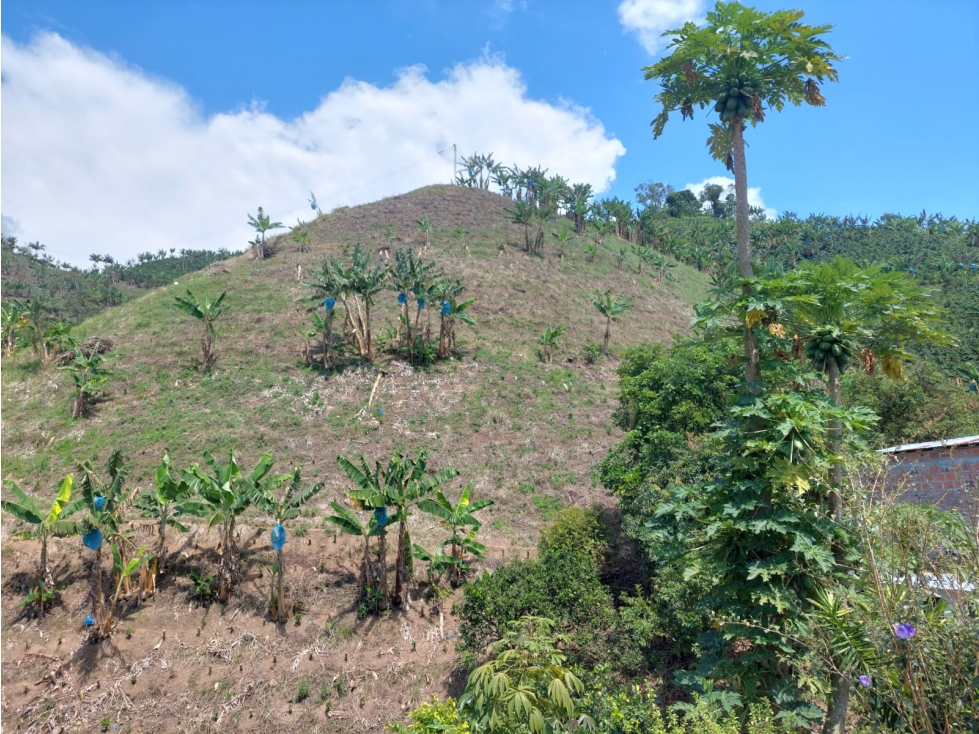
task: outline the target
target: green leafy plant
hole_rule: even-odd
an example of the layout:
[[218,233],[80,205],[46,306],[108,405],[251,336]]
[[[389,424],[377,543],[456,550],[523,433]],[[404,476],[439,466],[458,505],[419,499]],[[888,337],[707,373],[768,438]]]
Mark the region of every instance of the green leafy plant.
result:
[[481,727],[486,727],[489,731],[506,730],[523,725],[535,734],[543,734],[571,725],[590,728],[595,725],[587,715],[577,716],[573,698],[585,692],[582,682],[565,664],[566,658],[560,651],[560,645],[567,642],[567,636],[554,633],[554,621],[544,618],[528,616],[512,623],[496,647],[496,658],[480,666],[470,674],[465,691],[459,702],[459,708]]
[[562,325],[552,328],[549,324],[543,333],[538,339],[538,343],[541,347],[541,360],[546,363],[552,362],[553,352],[560,337],[566,329],[567,325]]
[[202,349],[202,370],[207,371],[213,365],[215,358],[213,351],[213,344],[216,334],[213,323],[227,308],[222,304],[226,295],[223,291],[220,296],[212,302],[209,294],[205,293],[202,299],[188,289],[186,297],[175,297],[175,303],[178,308],[189,315],[201,321],[202,327],[201,345]]
[[141,570],[140,587],[141,594],[155,594],[157,577],[164,569],[167,555],[166,540],[166,530],[171,527],[180,532],[187,532],[187,528],[180,520],[184,515],[201,516],[204,511],[204,505],[194,499],[192,486],[183,481],[179,474],[172,469],[169,456],[165,454],[154,475],[154,488],[136,496],[132,504],[145,516],[153,518],[157,524],[157,538],[155,546],[147,563]]
[[256,233],[256,239],[247,243],[254,248],[256,259],[263,259],[267,257],[268,253],[266,245],[266,235],[268,231],[275,229],[279,229],[283,227],[282,222],[272,222],[269,215],[265,214],[263,209],[260,205],[256,216],[248,215],[248,224],[253,227]]
[[[283,524],[300,515],[302,507],[323,489],[324,483],[318,482],[303,488],[300,470],[297,466],[291,474],[276,475],[258,483],[254,498],[255,506],[270,517],[276,525],[273,531],[273,546],[277,545],[275,535],[281,532],[281,545],[275,549],[277,554],[276,571],[276,603],[273,610],[273,618],[284,623],[288,614],[288,607],[285,601],[284,588],[285,563],[284,554],[285,532]],[[276,498],[275,493],[281,486],[287,486],[280,500]]]
[[205,577],[191,570],[187,576],[193,585],[193,597],[198,601],[205,604],[210,603],[216,596],[216,591],[214,587],[214,583],[218,574],[212,574]]
[[447,542],[450,548],[450,556],[457,561],[449,567],[449,575],[452,585],[459,585],[468,570],[466,559],[466,553],[480,558],[485,552],[485,546],[475,541],[475,536],[482,524],[473,514],[479,510],[494,504],[492,500],[470,501],[472,485],[468,483],[462,491],[459,501],[453,504],[440,489],[436,489],[434,499],[426,497],[419,500],[418,505],[420,509],[436,517],[439,524],[450,530],[451,535]]
[[620,295],[613,298],[609,289],[603,293],[596,290],[590,300],[592,304],[606,320],[603,345],[603,352],[607,355],[611,333],[611,326],[613,322],[618,322],[621,314],[632,308],[632,299]]
[[74,346],[74,357],[69,363],[58,368],[69,372],[74,385],[74,393],[71,406],[71,415],[74,420],[84,417],[87,406],[101,394],[101,388],[111,375],[111,370],[104,366],[104,362],[114,355],[99,354],[99,342],[90,349],[88,354],[79,346]]
[[240,578],[240,561],[235,535],[237,518],[253,503],[261,483],[272,468],[273,462],[271,453],[266,453],[249,473],[245,474],[240,466],[233,450],[230,450],[227,464],[221,464],[208,452],[204,452],[204,459],[210,474],[195,463],[190,470],[181,470],[181,479],[199,496],[203,503],[198,510],[202,512],[209,528],[220,527],[221,559],[218,576],[218,600],[227,601]]
[[71,503],[73,484],[73,475],[69,474],[63,480],[49,510],[45,511],[37,504],[36,500],[23,491],[17,484],[11,481],[6,482],[6,489],[14,498],[10,500],[0,500],[0,508],[20,521],[27,524],[30,528],[11,534],[15,538],[35,540],[40,541],[40,557],[35,586],[32,590],[37,611],[42,613],[55,585],[48,559],[48,542],[51,537],[64,537],[77,534],[79,530],[77,523],[67,519],[81,508],[80,503]]
[[433,228],[430,220],[427,214],[425,214],[422,219],[416,221],[416,225],[422,234],[423,235],[424,249],[427,250],[430,245],[432,232]]
[[[325,518],[325,521],[334,525],[344,533],[361,537],[363,544],[363,551],[360,582],[362,598],[367,596],[387,598],[385,594],[381,589],[381,579],[377,567],[372,560],[371,553],[370,538],[380,536],[380,530],[373,512],[366,523],[362,523],[352,509],[332,501],[331,506],[336,514]],[[362,617],[358,610],[358,618]]]

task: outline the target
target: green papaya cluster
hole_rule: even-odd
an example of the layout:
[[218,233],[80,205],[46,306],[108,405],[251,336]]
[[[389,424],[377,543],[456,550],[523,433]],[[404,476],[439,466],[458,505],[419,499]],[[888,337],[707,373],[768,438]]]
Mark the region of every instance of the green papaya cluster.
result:
[[817,331],[809,341],[805,349],[805,354],[816,369],[825,372],[835,360],[841,373],[845,372],[853,355],[853,344],[843,336],[842,332],[837,327],[823,327]]
[[737,76],[721,82],[717,101],[714,107],[725,123],[730,123],[735,114],[744,119],[750,118],[753,110],[753,98],[760,90],[760,80],[742,71]]

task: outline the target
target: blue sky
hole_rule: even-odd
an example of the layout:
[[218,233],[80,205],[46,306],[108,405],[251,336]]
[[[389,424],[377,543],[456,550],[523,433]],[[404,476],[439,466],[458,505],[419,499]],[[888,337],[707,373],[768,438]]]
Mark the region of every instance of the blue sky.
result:
[[[636,183],[653,180],[682,186],[729,174],[705,153],[706,119],[672,121],[659,141],[650,134],[656,86],[642,80],[641,67],[657,59],[660,30],[704,13],[702,0],[627,0],[623,2],[276,2],[59,2],[7,0],[3,4],[2,209],[5,232],[43,241],[57,257],[83,263],[91,251],[125,256],[160,247],[243,247],[249,235],[244,216],[261,205],[289,224],[308,215],[307,192],[314,189],[323,208],[375,199],[451,177],[451,155],[437,152],[456,142],[462,152],[493,151],[507,163],[542,164],[554,171],[630,200]],[[810,1],[797,3],[810,23],[836,25],[826,39],[848,59],[840,64],[840,83],[825,89],[828,107],[788,109],[749,133],[748,171],[755,198],[771,210],[829,214],[937,211],[963,218],[979,217],[979,124],[979,4],[973,0]],[[769,11],[792,5],[764,0],[755,6]]]

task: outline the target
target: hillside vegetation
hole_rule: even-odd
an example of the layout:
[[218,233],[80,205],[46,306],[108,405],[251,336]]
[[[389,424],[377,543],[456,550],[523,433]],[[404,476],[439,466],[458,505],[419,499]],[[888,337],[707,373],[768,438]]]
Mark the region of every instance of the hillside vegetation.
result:
[[[118,353],[107,395],[84,422],[69,419],[69,379],[54,368],[41,369],[29,354],[6,359],[3,382],[5,476],[36,486],[48,485],[83,459],[104,458],[115,447],[131,458],[134,478],[140,482],[166,451],[182,465],[200,460],[202,450],[224,451],[233,447],[249,458],[271,450],[281,465],[301,465],[333,489],[324,500],[339,499],[341,481],[333,468],[337,454],[363,453],[381,458],[394,450],[428,449],[434,464],[461,463],[484,497],[522,497],[498,527],[534,526],[560,503],[585,502],[598,495],[590,472],[616,438],[610,417],[615,397],[614,362],[584,360],[583,346],[601,342],[605,323],[588,299],[596,288],[633,297],[635,306],[613,327],[612,351],[646,341],[669,341],[671,334],[688,330],[692,303],[704,295],[706,277],[691,267],[674,268],[675,281],[638,273],[635,260],[616,265],[614,254],[623,243],[611,235],[591,262],[584,255],[585,238],[569,241],[561,258],[549,242],[540,258],[520,251],[521,230],[507,220],[508,199],[483,190],[436,185],[366,206],[339,210],[308,225],[310,244],[299,246],[288,234],[270,241],[274,256],[260,262],[245,254],[210,272],[201,272],[85,321],[75,330],[76,338],[109,337]],[[366,247],[408,247],[463,282],[477,325],[458,327],[459,357],[424,370],[384,355],[375,367],[354,367],[327,376],[302,365],[300,331],[310,319],[301,300],[311,294],[297,279],[298,267],[306,274],[358,241]],[[173,299],[188,290],[215,296],[227,290],[227,313],[218,321],[217,362],[208,375],[197,370],[198,326],[176,309]],[[389,344],[398,318],[394,291],[379,296],[374,329],[381,344]],[[551,364],[541,363],[537,341],[546,326],[568,325]],[[432,223],[431,246],[424,252],[416,221],[427,215]],[[364,411],[377,377],[381,375],[370,413]]]

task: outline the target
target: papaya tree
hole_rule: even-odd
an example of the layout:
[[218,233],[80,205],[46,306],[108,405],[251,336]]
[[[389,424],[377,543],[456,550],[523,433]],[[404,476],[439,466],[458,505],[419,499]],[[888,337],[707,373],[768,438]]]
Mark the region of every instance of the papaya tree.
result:
[[236,540],[236,520],[253,502],[261,483],[272,468],[273,462],[271,453],[266,453],[249,473],[244,473],[232,449],[227,464],[222,464],[208,452],[204,452],[204,459],[211,472],[209,473],[195,463],[190,470],[181,470],[181,480],[187,483],[203,502],[202,512],[209,528],[220,527],[221,543],[221,557],[218,576],[218,600],[227,602],[235,586],[241,579],[240,560]]
[[209,295],[205,293],[202,299],[198,297],[188,288],[186,298],[176,296],[175,303],[178,308],[201,322],[202,328],[201,344],[202,348],[202,370],[207,371],[214,362],[213,344],[216,333],[212,323],[227,309],[223,304],[226,293],[224,292],[212,302]]
[[458,585],[467,571],[466,560],[467,553],[480,558],[485,552],[485,546],[475,541],[475,536],[482,524],[473,514],[479,510],[494,504],[492,500],[470,501],[472,486],[470,482],[462,491],[459,501],[454,505],[440,489],[435,489],[435,498],[427,497],[420,499],[418,503],[419,509],[436,517],[438,523],[450,531],[450,538],[446,541],[450,548],[450,556],[456,561],[449,568],[450,580],[454,585]]
[[[801,23],[804,13],[798,10],[760,11],[736,2],[718,2],[701,26],[691,22],[663,33],[671,39],[667,55],[651,66],[644,67],[645,79],[658,81],[662,88],[656,99],[663,107],[652,123],[654,139],[661,136],[672,113],[679,111],[682,119],[693,119],[696,108],[716,111],[720,120],[710,124],[708,147],[713,158],[724,163],[734,174],[739,276],[746,281],[753,277],[744,132],[749,124],[754,127],[765,120],[766,108],[781,111],[786,104],[823,106],[826,102],[819,85],[839,79],[834,64],[841,59],[821,37],[832,29],[831,25],[812,26]],[[761,377],[754,335],[749,327],[744,333],[747,383],[756,383]],[[745,282],[741,288],[750,290],[750,283]]]
[[533,734],[549,734],[556,731],[585,730],[595,729],[595,723],[587,714],[577,714],[574,698],[585,694],[584,684],[566,664],[566,657],[561,651],[571,638],[554,632],[555,622],[547,618],[526,616],[509,623],[506,633],[494,648],[495,657],[477,668],[470,674],[464,695],[458,700],[463,717],[473,721],[480,731],[527,731]]
[[609,289],[603,293],[596,290],[591,298],[591,303],[606,320],[604,336],[604,351],[607,355],[609,345],[612,323],[619,321],[618,317],[626,311],[632,308],[632,299],[620,295],[613,298]]
[[[319,482],[303,488],[300,470],[297,466],[291,474],[278,475],[259,485],[255,498],[255,505],[272,519],[275,524],[271,533],[271,544],[277,555],[275,583],[277,590],[270,602],[270,611],[274,619],[282,622],[286,620],[288,611],[284,596],[284,574],[285,570],[283,548],[286,541],[286,532],[284,523],[299,515],[301,508],[323,489],[323,483]],[[287,486],[280,500],[275,496],[275,492],[283,485]]]
[[50,600],[53,593],[54,581],[48,559],[48,542],[51,537],[63,537],[77,534],[78,528],[76,523],[68,519],[71,514],[81,509],[81,504],[70,504],[73,486],[73,474],[68,474],[63,480],[49,509],[45,511],[37,504],[36,500],[25,492],[15,483],[9,480],[6,484],[6,490],[13,496],[13,500],[0,500],[0,508],[21,522],[29,525],[27,529],[13,533],[11,537],[40,541],[40,557],[35,587],[31,591],[28,598],[39,613],[43,612],[45,603]]

